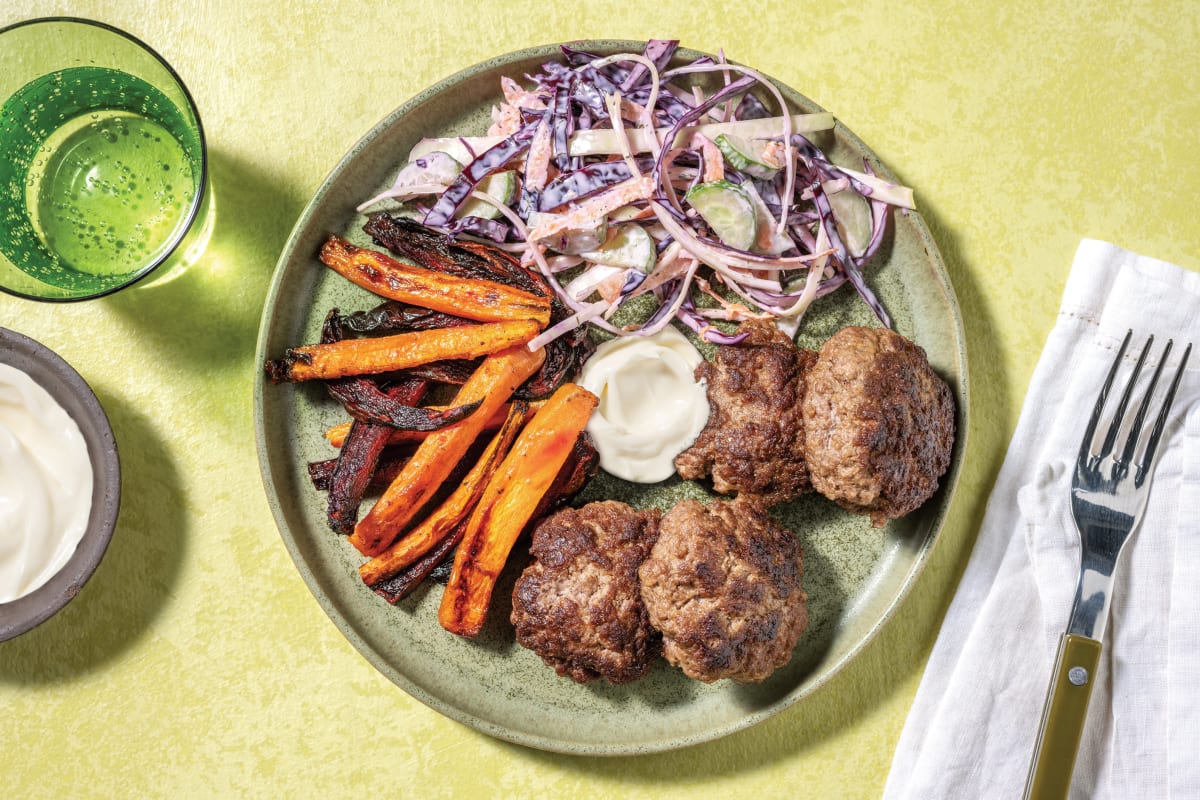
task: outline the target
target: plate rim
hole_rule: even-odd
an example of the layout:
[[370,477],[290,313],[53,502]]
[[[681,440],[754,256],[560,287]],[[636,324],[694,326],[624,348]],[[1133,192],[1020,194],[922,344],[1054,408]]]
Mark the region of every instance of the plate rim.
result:
[[[550,43],[497,54],[460,70],[420,90],[385,115],[348,149],[330,170],[300,213],[273,269],[260,323],[256,345],[253,402],[256,447],[263,487],[276,527],[290,556],[310,593],[339,632],[369,664],[411,697],[447,717],[497,739],[545,751],[576,755],[619,756],[664,752],[718,739],[751,727],[779,713],[812,694],[841,674],[878,636],[899,610],[928,564],[932,551],[941,536],[957,492],[967,446],[970,388],[965,329],[961,309],[943,259],[925,219],[918,211],[909,213],[932,265],[939,293],[950,310],[955,337],[954,358],[957,374],[951,388],[956,402],[956,434],[949,468],[939,481],[939,506],[897,590],[870,628],[837,659],[825,665],[822,674],[786,693],[782,698],[729,723],[695,734],[627,745],[571,742],[552,737],[515,731],[479,717],[422,689],[366,642],[346,618],[338,602],[323,591],[290,530],[271,479],[275,470],[268,451],[263,411],[264,390],[268,384],[261,367],[267,357],[266,348],[285,274],[303,233],[341,173],[371,143],[422,103],[469,79],[500,65],[531,58],[555,58],[564,45],[590,50],[616,48],[612,52],[639,52],[646,42],[615,39],[592,39]],[[895,176],[870,147],[835,117],[836,128],[857,148],[876,157],[883,177],[895,181]],[[816,102],[767,73],[761,73],[785,94],[800,98],[824,111]],[[680,53],[692,56],[707,54],[680,46]]]

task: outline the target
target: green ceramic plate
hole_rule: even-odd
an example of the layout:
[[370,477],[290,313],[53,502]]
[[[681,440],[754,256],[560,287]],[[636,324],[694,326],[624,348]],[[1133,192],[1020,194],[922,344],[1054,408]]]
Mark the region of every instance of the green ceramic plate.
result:
[[[665,750],[708,740],[745,728],[805,698],[848,663],[880,629],[918,575],[944,519],[964,451],[961,433],[941,492],[917,512],[880,530],[815,496],[775,509],[803,541],[811,623],[789,665],[761,684],[744,687],[725,680],[711,686],[690,680],[661,660],[647,679],[625,686],[579,685],[561,677],[516,643],[507,619],[514,568],[508,571],[483,634],[477,640],[463,640],[441,630],[435,617],[441,589],[434,583],[392,608],[357,580],[358,554],[325,526],[323,496],[310,487],[305,464],[334,455],[320,433],[345,417],[319,386],[264,386],[261,373],[256,384],[257,441],[266,491],[285,544],[317,600],[348,639],[377,668],[414,697],[441,712],[490,735],[537,748],[573,753],[622,754]],[[280,356],[288,346],[317,340],[321,320],[331,306],[353,311],[375,304],[369,296],[319,264],[315,253],[330,231],[367,245],[355,205],[387,186],[419,137],[483,134],[503,75],[518,76],[559,55],[555,45],[503,55],[452,76],[408,101],[371,130],[335,168],[304,211],[278,263],[261,326],[257,359]],[[966,430],[967,389],[964,336],[957,303],[936,247],[919,213],[897,216],[893,236],[867,275],[901,332],[925,348],[934,367],[955,388],[961,432]],[[843,325],[873,323],[869,313],[848,287],[818,303],[801,334],[800,344],[814,347]],[[704,495],[700,487],[677,482],[634,488],[602,475],[585,490],[586,499],[613,495],[638,505],[670,506],[680,495]],[[882,175],[891,176],[860,140],[840,126],[818,143],[839,163],[859,166],[864,155]],[[584,42],[583,49],[604,53],[640,51],[637,42]],[[797,111],[819,111],[812,101],[785,87],[784,94]]]

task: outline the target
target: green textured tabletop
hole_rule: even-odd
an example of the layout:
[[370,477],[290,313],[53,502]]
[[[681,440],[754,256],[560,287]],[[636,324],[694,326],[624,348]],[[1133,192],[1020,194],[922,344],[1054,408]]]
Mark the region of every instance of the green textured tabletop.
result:
[[[175,281],[59,307],[0,296],[0,322],[56,349],[90,382],[110,416],[123,458],[125,496],[116,536],[95,576],[63,613],[0,648],[0,797],[180,797],[643,797],[878,797],[921,670],[967,555],[1080,238],[1097,238],[1200,270],[1200,230],[1193,211],[1200,184],[1195,145],[1200,118],[1200,7],[1193,3],[940,2],[936,3],[684,2],[488,3],[236,2],[133,3],[9,1],[0,6],[0,25],[52,14],[88,16],[127,30],[156,47],[190,86],[207,126],[218,217],[204,258]],[[465,66],[529,45],[583,38],[643,39],[677,37],[684,45],[752,64],[830,109],[916,191],[965,313],[972,391],[970,450],[946,528],[916,586],[886,628],[851,665],[815,694],[756,727],[711,743],[653,756],[601,759],[548,754],[493,740],[432,711],[393,686],[352,648],[317,605],[291,561],[270,514],[259,475],[252,419],[255,338],[270,275],[289,231],[312,193],[349,147],[405,98]]]

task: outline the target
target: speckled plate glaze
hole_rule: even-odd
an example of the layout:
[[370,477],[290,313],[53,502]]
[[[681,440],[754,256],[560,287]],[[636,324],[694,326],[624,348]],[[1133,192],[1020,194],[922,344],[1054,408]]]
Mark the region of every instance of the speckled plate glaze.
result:
[[[430,584],[392,608],[358,581],[359,554],[325,527],[323,496],[310,487],[305,464],[333,455],[320,433],[345,417],[319,386],[265,386],[261,372],[256,380],[255,413],[260,462],[267,495],[286,546],[313,594],[344,635],[374,666],[419,701],[485,733],[531,747],[561,752],[610,755],[663,751],[717,738],[753,725],[805,698],[845,666],[882,627],[920,572],[943,521],[963,456],[967,401],[965,347],[959,308],[936,246],[919,214],[898,215],[890,240],[866,274],[902,332],[925,348],[935,369],[952,385],[958,405],[959,436],[951,466],[938,495],[915,513],[880,530],[813,495],[774,510],[803,540],[811,622],[790,664],[759,685],[696,683],[661,659],[646,679],[626,686],[579,685],[558,676],[530,652],[517,645],[508,619],[511,587],[523,559],[518,555],[498,588],[486,630],[475,640],[460,639],[442,630],[435,619],[441,587]],[[317,340],[321,321],[330,306],[350,311],[372,306],[375,300],[319,264],[315,254],[330,231],[369,245],[353,207],[389,184],[415,142],[424,136],[479,135],[486,131],[501,75],[519,76],[558,56],[557,45],[503,55],[458,73],[412,98],[372,129],[332,171],[302,215],[278,263],[260,330],[257,360],[280,356],[288,346]],[[816,304],[802,331],[798,344],[814,348],[843,325],[874,323],[866,308],[848,287]],[[683,496],[705,497],[703,487],[674,480],[651,486],[631,486],[602,474],[585,489],[579,501],[608,497],[667,508]],[[860,165],[864,156],[885,178],[892,175],[860,140],[840,125],[817,141],[837,163]],[[594,53],[640,52],[639,42],[601,41],[577,45]],[[795,111],[821,110],[798,92],[780,87]],[[690,59],[701,54],[683,50],[680,57]]]
[[14,331],[0,327],[0,362],[25,372],[51,395],[76,422],[86,443],[93,468],[92,507],[87,527],[74,553],[62,569],[47,582],[31,593],[7,603],[0,603],[0,643],[35,627],[54,615],[78,594],[100,563],[112,537],[119,512],[121,488],[120,463],[115,440],[106,414],[86,381],[59,355],[38,342]]

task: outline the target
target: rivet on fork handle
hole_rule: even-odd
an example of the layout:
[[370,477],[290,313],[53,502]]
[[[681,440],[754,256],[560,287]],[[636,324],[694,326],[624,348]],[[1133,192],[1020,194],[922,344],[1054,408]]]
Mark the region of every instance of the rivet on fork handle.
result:
[[1035,768],[1029,775],[1024,796],[1027,800],[1060,800],[1067,797],[1101,651],[1101,642],[1082,636],[1064,634],[1061,638],[1055,667],[1043,713],[1034,760]]

